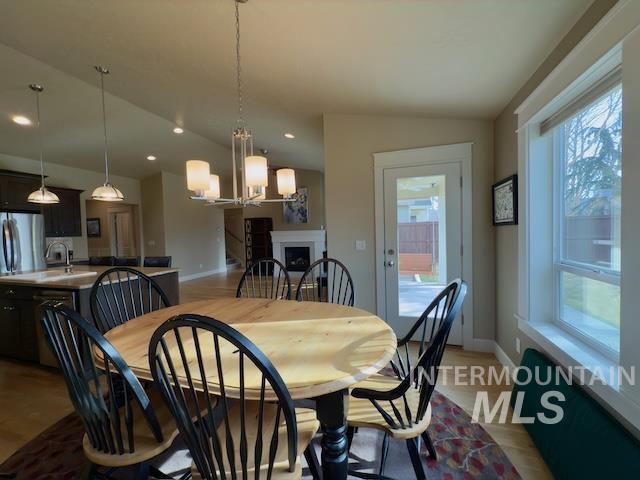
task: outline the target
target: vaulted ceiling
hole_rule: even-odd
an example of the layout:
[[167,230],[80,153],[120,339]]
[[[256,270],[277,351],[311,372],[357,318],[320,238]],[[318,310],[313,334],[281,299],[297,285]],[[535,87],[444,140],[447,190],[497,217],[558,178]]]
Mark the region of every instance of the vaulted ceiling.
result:
[[[241,5],[242,49],[246,118],[259,147],[269,149],[271,163],[322,170],[322,113],[335,113],[494,118],[589,5],[590,0],[253,0]],[[12,114],[34,111],[27,83],[42,82],[48,88],[43,97],[43,129],[47,135],[48,157],[53,162],[93,169],[101,167],[100,147],[101,123],[97,75],[91,66],[99,63],[112,69],[107,84],[113,167],[115,173],[141,177],[161,169],[180,172],[187,158],[205,158],[224,168],[227,163],[225,152],[236,117],[233,0],[0,0],[0,141],[0,153],[35,157],[36,144],[33,133],[8,121]],[[170,131],[178,123],[187,131],[180,137]],[[153,163],[144,159],[151,152],[159,158]],[[289,141],[282,134],[292,131],[297,137]]]

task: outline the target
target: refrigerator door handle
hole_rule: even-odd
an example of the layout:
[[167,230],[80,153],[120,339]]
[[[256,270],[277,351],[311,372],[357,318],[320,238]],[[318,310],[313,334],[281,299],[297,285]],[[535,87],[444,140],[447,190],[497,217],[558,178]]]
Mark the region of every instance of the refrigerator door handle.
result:
[[16,224],[9,219],[8,225],[8,229],[10,234],[11,256],[11,271],[14,272],[17,270],[16,253],[16,240],[18,237],[16,230]]
[[9,257],[7,243],[10,242],[10,232],[8,222],[8,220],[3,220],[2,227],[2,242],[5,265],[8,271],[11,272],[12,270],[12,264]]

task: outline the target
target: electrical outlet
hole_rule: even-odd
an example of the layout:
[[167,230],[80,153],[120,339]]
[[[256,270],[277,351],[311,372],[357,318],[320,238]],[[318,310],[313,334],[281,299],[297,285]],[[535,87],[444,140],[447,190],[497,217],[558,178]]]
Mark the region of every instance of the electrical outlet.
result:
[[520,340],[517,336],[516,338],[516,344],[515,349],[516,347],[516,351],[519,355],[521,352],[521,347]]
[[366,241],[364,240],[356,240],[355,243],[355,250],[360,251],[365,251],[366,249]]

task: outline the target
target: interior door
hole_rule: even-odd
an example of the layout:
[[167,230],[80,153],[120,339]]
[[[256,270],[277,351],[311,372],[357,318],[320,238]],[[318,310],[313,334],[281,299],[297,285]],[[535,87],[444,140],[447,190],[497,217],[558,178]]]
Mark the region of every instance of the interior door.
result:
[[[461,167],[458,162],[422,166],[390,168],[385,169],[383,174],[384,192],[384,245],[386,320],[400,337],[404,336],[428,305],[448,282],[462,275],[462,216]],[[454,323],[449,338],[449,344],[462,345],[462,323],[459,317]]]
[[111,232],[111,251],[113,256],[135,256],[135,249],[132,236],[131,216],[129,212],[119,212],[115,213],[112,213],[111,221],[112,225]]

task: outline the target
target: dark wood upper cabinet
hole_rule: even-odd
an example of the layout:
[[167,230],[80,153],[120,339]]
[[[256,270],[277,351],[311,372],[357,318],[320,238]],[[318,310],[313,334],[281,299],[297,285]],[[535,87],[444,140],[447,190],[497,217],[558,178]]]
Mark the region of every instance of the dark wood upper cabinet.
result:
[[48,188],[58,196],[61,202],[59,204],[45,205],[42,206],[42,212],[44,216],[45,230],[46,237],[59,237],[80,236],[82,235],[80,199],[81,190],[56,187],[50,187]]
[[27,202],[28,196],[41,185],[40,176],[0,170],[0,210],[7,211],[14,211],[36,213],[40,213],[40,205]]
[[60,204],[42,205],[28,202],[27,199],[30,193],[39,188],[41,181],[40,176],[36,175],[5,170],[0,170],[0,211],[9,211],[33,213],[42,213],[44,217],[45,229],[45,235],[49,237],[60,237],[81,236],[82,232],[80,198],[81,190],[49,186],[47,187],[60,198]]

